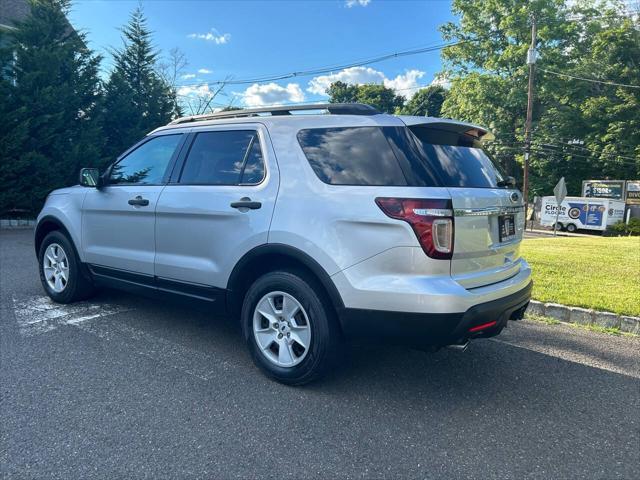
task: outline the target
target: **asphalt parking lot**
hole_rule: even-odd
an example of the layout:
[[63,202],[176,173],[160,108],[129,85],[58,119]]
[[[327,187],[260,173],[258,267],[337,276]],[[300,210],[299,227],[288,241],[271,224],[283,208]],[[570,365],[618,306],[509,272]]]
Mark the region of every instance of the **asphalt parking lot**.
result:
[[527,321],[514,324],[497,339],[474,342],[465,353],[445,350],[432,354],[396,347],[353,345],[348,363],[323,381],[303,388],[286,387],[265,379],[253,365],[234,323],[176,306],[106,290],[91,302],[62,307],[48,303],[39,283],[30,230],[0,231],[0,473],[3,478],[454,478],[621,478],[640,479],[640,340]]

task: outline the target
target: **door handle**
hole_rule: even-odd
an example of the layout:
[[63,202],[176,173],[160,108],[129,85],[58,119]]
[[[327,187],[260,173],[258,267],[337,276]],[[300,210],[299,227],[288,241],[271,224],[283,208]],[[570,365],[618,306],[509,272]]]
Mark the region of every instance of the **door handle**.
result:
[[239,201],[230,203],[231,208],[244,209],[242,208],[249,209],[260,209],[262,205],[261,202],[253,201],[247,197],[243,197]]
[[134,198],[127,201],[129,205],[138,206],[148,206],[149,204],[149,200],[143,198],[139,195]]

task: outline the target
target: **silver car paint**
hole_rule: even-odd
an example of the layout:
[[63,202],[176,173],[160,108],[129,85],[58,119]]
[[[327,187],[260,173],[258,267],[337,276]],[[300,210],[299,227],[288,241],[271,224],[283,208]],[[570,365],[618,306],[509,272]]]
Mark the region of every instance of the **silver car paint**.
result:
[[[451,264],[452,277],[468,289],[501,281],[517,273],[520,257],[520,246],[524,229],[524,214],[521,201],[514,203],[510,197],[513,190],[503,189],[487,189],[449,188],[455,215],[454,255]],[[489,207],[506,207],[506,211],[512,208],[518,208],[515,218],[515,227],[516,239],[505,243],[499,243],[498,223],[499,209],[492,209]]]
[[[161,194],[156,209],[155,238],[156,245],[155,275],[164,278],[224,288],[235,265],[245,253],[257,246],[267,243],[269,228],[278,191],[279,177],[277,162],[265,126],[258,123],[244,123],[239,125],[209,126],[194,128],[192,132],[241,129],[257,130],[266,166],[266,176],[260,184],[248,186],[167,185]],[[230,207],[230,203],[246,197],[262,203],[261,209],[241,211]]]
[[[111,185],[100,189],[90,188],[84,200],[82,220],[82,248],[84,252],[84,262],[149,275],[154,275],[155,239],[155,207],[164,186],[147,186]],[[148,206],[130,206],[127,201],[139,196],[150,201]]]
[[[455,208],[507,205],[509,190],[457,189],[413,187],[359,187],[327,185],[320,181],[311,168],[297,141],[296,134],[300,129],[347,126],[403,126],[407,123],[424,123],[431,120],[420,117],[317,115],[294,115],[216,120],[162,127],[151,134],[197,129],[255,127],[259,130],[268,173],[264,182],[255,187],[166,186],[152,192],[144,187],[131,187],[121,198],[101,212],[95,200],[102,192],[94,189],[77,187],[60,191],[65,194],[50,196],[39,218],[48,215],[59,217],[71,234],[83,261],[95,261],[120,268],[218,287],[226,287],[231,271],[237,260],[254,246],[266,243],[278,243],[293,246],[313,258],[332,278],[346,307],[412,312],[461,312],[476,304],[505,296],[527,286],[532,271],[519,254],[519,239],[508,245],[496,245],[490,215],[480,220],[456,218],[454,261],[434,260],[424,254],[411,228],[407,223],[387,217],[374,203],[377,196],[452,198]],[[126,204],[126,197],[140,192],[158,199],[157,208],[141,212]],[[240,212],[227,205],[245,196],[264,203],[263,209]],[[149,236],[154,238],[154,267],[149,269]],[[85,195],[85,222],[81,222],[82,201]],[[157,225],[150,235],[148,228],[151,217]],[[518,216],[518,233],[521,237],[523,218]],[[130,241],[126,237],[141,237]]]
[[[82,216],[82,204],[85,196],[90,189],[79,186],[57,189],[49,194],[42,209],[37,218],[37,223],[46,217],[52,217],[58,220],[65,228],[69,233],[73,242],[76,247],[82,245],[82,232],[81,228]],[[76,248],[81,260],[85,262],[84,253],[81,248]]]

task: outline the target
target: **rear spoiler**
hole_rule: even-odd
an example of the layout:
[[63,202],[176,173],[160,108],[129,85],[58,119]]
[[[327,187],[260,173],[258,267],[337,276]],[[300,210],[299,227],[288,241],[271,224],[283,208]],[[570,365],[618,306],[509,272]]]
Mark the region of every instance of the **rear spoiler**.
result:
[[408,126],[422,126],[430,128],[455,132],[461,134],[469,135],[481,141],[494,140],[495,136],[488,130],[481,126],[449,119],[430,117],[408,116],[401,115],[397,116]]

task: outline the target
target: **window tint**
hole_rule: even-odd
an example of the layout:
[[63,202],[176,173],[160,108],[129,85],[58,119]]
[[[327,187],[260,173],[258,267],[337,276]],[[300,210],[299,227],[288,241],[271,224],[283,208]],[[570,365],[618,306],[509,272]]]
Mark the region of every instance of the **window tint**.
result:
[[345,128],[308,129],[298,132],[298,140],[311,166],[318,177],[325,183],[337,185],[387,185],[406,186],[407,182],[393,151],[381,129],[377,127],[351,127]]
[[186,160],[180,179],[180,183],[191,184],[224,185],[251,184],[259,183],[264,177],[264,164],[257,132],[253,131],[236,130],[230,131],[201,132],[196,135]]
[[161,184],[167,167],[176,148],[181,139],[182,134],[176,135],[166,135],[153,138],[143,144],[114,165],[111,171],[110,178],[110,184]]
[[264,177],[264,165],[259,140],[255,135],[254,141],[248,153],[248,156],[246,161],[240,184],[258,184]]
[[410,127],[417,140],[416,161],[421,161],[425,163],[425,167],[434,171],[446,187],[493,188],[497,188],[500,181],[504,180],[504,176],[478,142],[474,142],[470,137],[451,132],[421,127]]

